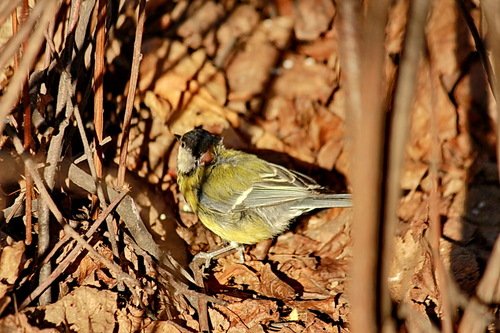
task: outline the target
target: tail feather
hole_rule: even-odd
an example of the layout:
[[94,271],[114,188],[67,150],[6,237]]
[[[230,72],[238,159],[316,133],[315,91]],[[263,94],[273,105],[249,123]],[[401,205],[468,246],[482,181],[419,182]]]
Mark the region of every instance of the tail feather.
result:
[[304,200],[300,203],[300,207],[305,208],[313,209],[322,208],[345,207],[352,207],[352,194],[319,194]]

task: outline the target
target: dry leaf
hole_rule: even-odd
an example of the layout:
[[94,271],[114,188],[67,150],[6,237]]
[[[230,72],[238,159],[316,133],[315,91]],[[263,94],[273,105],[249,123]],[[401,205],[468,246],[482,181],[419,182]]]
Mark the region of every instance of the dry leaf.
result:
[[[114,278],[102,273],[101,268],[105,267],[102,263],[87,255],[81,261],[78,265],[76,270],[73,274],[77,279],[80,285],[92,285],[97,287],[102,283],[113,286],[116,284],[116,280]],[[99,246],[97,249],[98,253],[104,257],[110,260],[113,258],[112,251],[108,248],[104,246]]]
[[329,32],[327,36],[312,40],[309,44],[303,44],[299,45],[298,49],[299,53],[303,54],[314,59],[319,62],[325,62],[333,57],[338,57],[338,52],[337,47],[338,43],[337,38],[337,33],[333,30]]
[[271,19],[262,23],[254,32],[246,43],[243,50],[236,54],[229,65],[226,71],[230,89],[229,97],[230,101],[249,101],[253,96],[258,96],[265,91],[267,82],[270,80],[272,71],[278,59],[280,46],[287,43],[290,35],[289,21],[280,19]]
[[[227,69],[227,74],[230,90],[229,98],[231,101],[240,100],[246,101],[253,97],[261,94],[264,90],[267,82],[270,78],[271,72],[278,58],[278,50],[269,42],[268,42],[265,35],[261,34],[253,37],[245,47],[243,51],[238,53]],[[259,55],[257,62],[255,55],[257,51]]]
[[[460,64],[470,51],[467,47],[463,47],[459,43],[468,42],[469,34],[467,29],[467,25],[463,20],[458,11],[458,7],[453,0],[445,0],[433,3],[433,6],[427,27],[427,31],[429,31],[428,38],[429,49],[432,55],[433,65],[443,75],[453,75],[458,72]],[[445,13],[448,15],[441,15]]]
[[397,301],[401,301],[405,297],[407,292],[412,287],[411,283],[414,275],[417,271],[421,270],[425,262],[425,255],[424,246],[421,241],[415,238],[409,230],[402,236],[395,237],[393,255],[391,262],[388,280],[389,291],[392,298]]
[[224,13],[223,5],[212,1],[206,1],[200,8],[193,13],[189,13],[188,18],[177,30],[178,36],[184,37],[186,45],[188,45],[193,48],[197,48],[201,45],[202,39],[202,35],[207,32],[207,30],[214,26]]
[[246,329],[251,328],[257,325],[264,325],[272,321],[277,321],[279,318],[278,306],[274,301],[266,300],[254,300],[248,299],[240,302],[231,303],[226,307],[216,306],[216,308],[228,318],[231,328],[242,329]]
[[156,84],[156,80],[165,73],[171,71],[181,59],[187,56],[187,49],[185,45],[176,41],[171,41],[167,39],[153,38],[144,41],[142,48],[143,58],[140,65],[140,70],[138,88],[139,92],[144,92],[148,90],[152,90],[154,85]]
[[216,309],[212,308],[209,308],[208,311],[211,325],[213,328],[214,333],[222,333],[227,332],[230,326],[229,322],[223,314]]
[[341,141],[337,138],[332,138],[323,145],[319,151],[317,157],[318,166],[331,171],[334,167],[343,149],[343,145]]
[[401,182],[401,187],[406,190],[415,191],[420,184],[424,176],[428,170],[428,165],[424,163],[417,161],[407,161],[407,162],[404,168],[402,177]]
[[216,33],[217,39],[219,45],[215,62],[220,65],[225,65],[224,61],[228,59],[230,53],[234,53],[237,49],[237,43],[240,39],[249,34],[254,30],[259,22],[259,14],[253,6],[246,4],[239,4],[236,8],[223,23]]
[[82,333],[105,332],[113,332],[115,325],[115,315],[117,308],[117,297],[116,293],[105,290],[99,290],[89,287],[79,287],[69,294],[56,302],[45,307],[45,320],[61,328],[66,327],[76,332]]
[[251,270],[245,265],[228,261],[228,258],[223,258],[218,260],[219,264],[223,264],[223,268],[220,272],[216,272],[215,276],[221,285],[227,285],[230,281],[235,284],[252,286],[254,290],[259,286],[259,279],[255,271]]
[[332,2],[328,0],[300,0],[295,2],[296,9],[295,18],[295,24],[294,28],[296,37],[300,40],[313,40],[319,37],[319,35],[327,30],[335,14],[335,8]]
[[287,67],[282,68],[282,73],[278,76],[274,82],[272,89],[273,94],[279,95],[289,99],[302,98],[313,101],[318,100],[325,103],[336,87],[338,83],[338,79],[334,71],[323,64],[314,60],[313,58],[308,58],[301,56],[293,56],[291,55],[286,58],[284,65]]
[[143,328],[144,333],[161,333],[165,332],[174,333],[182,333],[172,322],[168,321],[161,321],[157,320],[150,323],[150,324]]
[[0,319],[0,332],[11,333],[57,333],[61,331],[54,328],[50,328],[40,329],[35,326],[32,326],[29,322],[26,314],[22,313],[15,313],[17,314],[10,315]]
[[[128,304],[127,307],[119,309],[116,314],[116,320],[118,327],[118,333],[123,333],[136,332],[140,330],[147,323],[144,319],[144,310],[135,308],[132,304]],[[157,322],[161,323],[160,321]]]
[[[18,277],[24,258],[25,246],[23,241],[14,242],[9,236],[6,240],[2,240],[2,245],[0,259],[0,280],[3,283],[10,284],[10,285],[14,284]],[[0,295],[0,299],[1,297],[4,295]]]
[[266,296],[284,300],[287,300],[295,298],[296,294],[295,290],[288,284],[279,278],[272,270],[269,264],[265,264],[260,271],[260,292]]

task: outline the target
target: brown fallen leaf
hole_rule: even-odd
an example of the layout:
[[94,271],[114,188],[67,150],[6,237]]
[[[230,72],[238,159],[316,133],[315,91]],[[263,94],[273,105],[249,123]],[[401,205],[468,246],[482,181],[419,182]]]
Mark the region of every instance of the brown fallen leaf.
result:
[[402,180],[400,181],[402,189],[413,191],[415,191],[420,184],[424,176],[428,171],[429,167],[428,164],[417,161],[407,161],[405,166],[403,170]]
[[319,151],[317,157],[318,166],[331,171],[334,167],[343,149],[342,141],[337,138],[332,138],[323,145]]
[[204,50],[198,50],[191,54],[184,55],[172,69],[161,73],[154,82],[154,93],[169,101],[175,109],[182,108],[189,99],[192,93],[189,89],[188,82],[193,79],[202,67],[206,60],[206,54]]
[[415,273],[421,270],[425,262],[425,253],[422,242],[414,237],[410,231],[407,231],[403,236],[399,236],[394,239],[394,246],[392,259],[390,265],[390,269],[388,279],[388,285],[390,294],[393,299],[397,301],[400,301],[405,298],[412,285],[412,280]]
[[[145,320],[144,309],[138,309],[133,305],[129,303],[124,307],[117,310],[116,315],[116,320],[118,328],[118,332],[136,332],[140,330],[145,326],[148,327],[148,319]],[[154,321],[160,323],[162,321]]]
[[338,44],[337,37],[337,31],[334,29],[327,32],[325,36],[313,40],[309,43],[305,44],[300,44],[298,47],[298,52],[314,59],[319,62],[325,62],[332,57],[337,57],[339,52],[337,48]]
[[265,92],[267,82],[271,79],[272,71],[275,66],[278,59],[280,45],[287,45],[291,32],[290,21],[281,19],[270,19],[260,24],[247,41],[241,51],[236,54],[230,63],[226,70],[230,91],[229,98],[230,102],[239,101],[246,101]]
[[46,306],[42,308],[45,312],[44,319],[60,328],[66,327],[71,330],[81,333],[106,332],[112,332],[115,327],[115,315],[117,308],[117,294],[107,290],[100,290],[90,287],[83,286],[76,289],[72,292],[55,303]]
[[[264,34],[259,34],[256,32],[252,39],[246,44],[244,50],[237,54],[227,69],[227,74],[230,90],[229,101],[245,101],[250,99],[263,93],[267,83],[270,79],[271,71],[277,61],[279,53],[277,49],[269,42]],[[256,61],[255,53],[259,52],[259,61]]]
[[169,321],[161,321],[157,320],[152,322],[142,329],[144,333],[161,333],[165,332],[174,333],[181,333],[183,332],[178,329],[178,327],[171,322]]
[[401,199],[400,204],[398,208],[398,215],[401,220],[405,222],[420,221],[428,221],[428,196],[422,192],[418,191],[414,191],[416,192],[411,192],[405,197]]
[[238,263],[234,263],[227,258],[222,258],[217,261],[223,268],[222,270],[215,273],[214,275],[215,277],[221,285],[226,285],[230,283],[230,282],[241,285],[243,284],[245,285],[254,286],[254,288],[259,285],[259,279],[255,271],[251,269],[245,265]]
[[[77,278],[79,285],[92,285],[97,287],[102,283],[113,286],[116,284],[116,280],[101,271],[104,266],[101,262],[97,261],[90,256],[86,255],[81,261],[78,265],[76,270],[72,275]],[[99,246],[97,250],[104,257],[111,260],[113,257],[112,251],[107,247],[103,246]]]
[[260,283],[260,291],[263,295],[283,300],[289,300],[295,298],[296,292],[292,287],[277,276],[272,270],[269,264],[265,264],[260,271],[260,278],[259,276]]
[[13,333],[57,333],[61,331],[54,328],[49,328],[41,329],[37,327],[30,324],[26,314],[22,313],[17,313],[5,317],[0,319],[0,332]]
[[[427,27],[427,29],[430,33],[428,37],[429,50],[433,61],[433,65],[441,75],[453,75],[458,72],[462,62],[470,51],[469,31],[463,18],[453,0],[445,0],[433,3],[433,6]],[[445,11],[448,15],[442,15]]]
[[231,59],[234,54],[238,49],[238,43],[255,29],[259,21],[259,14],[253,5],[246,4],[239,4],[230,15],[223,23],[217,31],[216,36],[218,44],[217,53],[215,57],[215,62],[219,68],[227,66],[228,59]]
[[316,62],[313,58],[309,58],[302,56],[289,54],[286,58],[285,68],[281,68],[282,72],[276,79],[272,87],[272,93],[290,99],[301,97],[313,101],[317,100],[325,103],[337,86],[339,79],[334,71],[322,63]]
[[178,35],[184,38],[184,43],[193,48],[197,48],[202,44],[203,36],[212,26],[214,26],[224,13],[224,9],[222,4],[211,1],[206,1],[198,8],[194,7],[188,12],[187,18],[177,30]]
[[322,211],[310,217],[303,230],[300,230],[304,235],[318,242],[318,247],[314,251],[315,254],[321,257],[327,257],[336,258],[349,252],[347,248],[350,244],[350,232],[353,215],[352,209],[340,209],[336,208]]
[[8,292],[13,289],[21,271],[24,262],[25,248],[24,242],[22,241],[15,242],[9,237],[5,237],[2,233],[0,243],[0,297],[0,312],[1,314],[11,301],[11,297],[7,296]]
[[[24,242],[20,241],[15,241],[8,237],[1,240],[0,268],[0,279],[1,283],[14,284],[17,279],[24,260],[24,256],[25,248]],[[0,295],[0,299],[1,297],[4,295]]]
[[156,84],[156,80],[165,73],[171,71],[181,59],[187,56],[187,50],[186,46],[179,42],[166,39],[156,38],[152,38],[144,41],[141,52],[143,53],[143,58],[140,65],[140,70],[138,86],[138,91],[145,92],[149,90],[153,90],[153,86]]
[[269,300],[256,300],[249,299],[239,302],[235,302],[227,305],[227,307],[219,306],[214,307],[223,314],[229,320],[230,328],[244,330],[252,329],[255,325],[264,325],[272,321],[278,321],[280,316],[276,302]]
[[327,30],[336,12],[334,5],[331,1],[325,0],[300,0],[294,2],[295,15],[295,22],[294,29],[297,39],[302,40],[313,40],[319,37],[324,32]]
[[223,313],[222,313],[216,309],[212,308],[209,308],[208,311],[210,319],[210,323],[213,328],[214,332],[227,332],[230,327],[230,323]]

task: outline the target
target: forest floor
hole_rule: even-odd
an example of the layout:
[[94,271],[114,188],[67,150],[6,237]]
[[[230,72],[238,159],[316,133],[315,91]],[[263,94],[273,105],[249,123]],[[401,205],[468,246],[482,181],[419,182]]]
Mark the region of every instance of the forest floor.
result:
[[[79,67],[70,66],[71,101],[80,107],[81,119],[61,112],[69,99],[61,98],[62,75],[45,65],[42,51],[34,66],[46,75],[32,81],[33,137],[31,161],[35,162],[40,173],[48,166],[52,143],[62,133],[55,184],[48,191],[66,224],[64,228],[52,218],[47,252],[38,254],[41,211],[47,197],[37,189],[34,194],[32,242],[28,241],[22,205],[27,186],[23,161],[12,143],[15,133],[1,136],[0,209],[0,332],[195,332],[209,329],[214,332],[350,332],[350,287],[350,264],[353,259],[352,240],[353,208],[320,209],[297,219],[288,231],[274,239],[245,247],[243,263],[237,252],[216,259],[204,273],[190,271],[189,264],[195,253],[217,249],[225,243],[199,223],[180,193],[176,183],[177,135],[200,126],[223,137],[225,146],[243,150],[313,177],[318,183],[340,193],[352,192],[352,130],[340,51],[342,40],[338,8],[330,1],[177,1],[150,0],[147,4],[137,88],[130,125],[128,147],[125,161],[127,190],[118,184],[123,120],[128,97],[137,15],[133,1],[108,9],[103,88],[103,138],[101,147],[105,196],[113,216],[90,237],[89,228],[110,213],[96,203],[95,187],[86,159],[78,126],[82,124],[90,138],[94,138],[96,99],[85,94],[95,73],[94,59],[82,55]],[[452,313],[453,330],[457,328],[480,283],[500,230],[500,191],[495,150],[495,105],[483,66],[462,13],[453,0],[434,1],[426,28],[426,52],[419,66],[401,180],[402,191],[387,282],[388,292],[394,305],[395,331],[426,332],[442,330],[443,313]],[[402,53],[409,2],[397,1],[391,5],[386,32],[385,82],[371,82],[392,90]],[[436,263],[430,246],[430,199],[435,181],[433,168],[437,168],[441,235],[438,252],[447,273],[446,292],[436,278]],[[498,330],[498,284],[493,301],[483,318],[490,331]],[[4,93],[16,69],[12,63],[1,72],[0,87]],[[17,108],[10,120],[17,135],[22,138],[22,113]],[[81,3],[79,24],[87,16],[95,27],[95,12]],[[11,21],[5,21],[0,32],[0,44],[10,41]],[[56,50],[62,48],[65,33],[56,29],[53,38]],[[467,13],[478,22],[480,10],[471,4]],[[51,264],[52,276],[41,273],[44,259]],[[38,298],[43,281],[50,289],[41,302]],[[432,156],[437,141],[439,155],[437,167]],[[116,249],[111,244],[109,226],[116,237]],[[69,226],[83,236],[79,238],[70,232]],[[68,120],[68,129],[60,126],[63,119]],[[89,27],[87,35],[97,35]]]

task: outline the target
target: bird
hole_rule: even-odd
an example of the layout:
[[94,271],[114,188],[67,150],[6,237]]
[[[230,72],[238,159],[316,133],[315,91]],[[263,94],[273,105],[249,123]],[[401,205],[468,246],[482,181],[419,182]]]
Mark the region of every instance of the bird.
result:
[[310,177],[264,160],[255,155],[225,147],[221,136],[209,132],[201,128],[195,128],[182,135],[175,135],[179,145],[177,157],[177,182],[181,193],[192,210],[205,227],[229,243],[228,247],[210,253],[212,258],[244,244],[254,244],[264,240],[271,239],[287,230],[296,217],[316,209],[336,207],[350,207],[352,203],[351,194],[342,194],[334,193],[319,185]]

